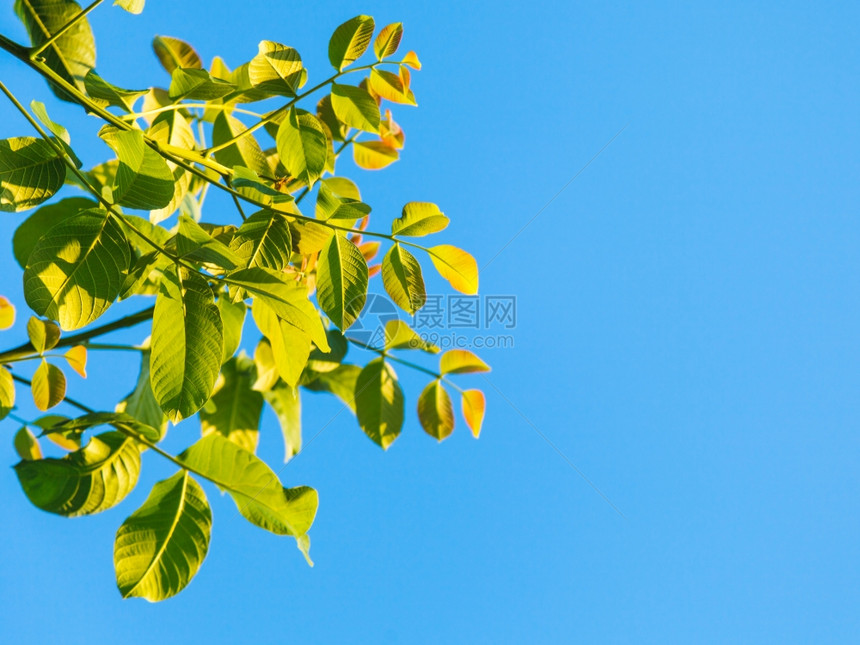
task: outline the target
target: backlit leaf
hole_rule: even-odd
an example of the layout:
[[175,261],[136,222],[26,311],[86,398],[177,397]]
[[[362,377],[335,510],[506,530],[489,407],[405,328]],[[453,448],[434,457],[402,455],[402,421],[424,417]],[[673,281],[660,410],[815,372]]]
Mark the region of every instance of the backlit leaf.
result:
[[299,53],[294,49],[272,41],[263,40],[259,44],[258,53],[251,61],[248,69],[249,79],[253,87],[274,94],[289,96],[294,96],[297,88],[300,87],[306,75]]
[[[159,143],[191,150],[195,148],[195,137],[188,121],[179,110],[173,110],[156,115],[147,133],[150,138]],[[168,168],[172,171],[174,186],[173,196],[167,206],[150,211],[150,221],[155,224],[168,218],[177,210],[191,187],[192,174],[180,166],[170,161],[166,161]]]
[[16,313],[15,308],[6,297],[0,296],[0,330],[6,330],[12,327],[15,321]]
[[31,389],[34,403],[39,410],[45,411],[59,404],[64,399],[66,390],[66,379],[61,369],[43,360],[33,375]]
[[137,382],[133,391],[128,394],[115,408],[117,413],[125,413],[142,423],[156,429],[158,435],[155,440],[160,440],[167,431],[167,418],[154,396],[150,381],[150,371],[151,353],[148,349],[141,352],[141,364]]
[[369,46],[375,27],[373,18],[365,15],[359,15],[340,25],[335,31],[330,40],[328,52],[330,62],[334,68],[340,71],[362,56]]
[[33,434],[26,426],[22,426],[15,435],[14,440],[14,445],[16,452],[22,460],[29,461],[42,459],[42,453],[41,448],[37,439]]
[[392,234],[395,235],[416,237],[423,236],[444,230],[449,225],[449,220],[439,209],[436,204],[425,202],[410,202],[403,207],[402,216],[392,221]]
[[380,114],[378,105],[371,95],[365,90],[358,87],[333,83],[331,87],[331,99],[334,112],[337,118],[346,125],[366,132],[377,133],[380,121]]
[[[218,162],[228,167],[241,166],[251,169],[259,175],[269,175],[271,171],[267,159],[253,133],[244,135],[232,144],[215,152],[215,157]],[[216,147],[234,138],[247,130],[246,126],[240,121],[223,110],[215,119],[212,132],[212,142]]]
[[478,291],[478,267],[474,258],[466,252],[456,247],[449,245],[438,245],[428,249],[431,260],[441,276],[447,280],[454,289],[468,295],[475,295]]
[[17,212],[32,208],[49,198],[61,188],[65,179],[66,167],[65,163],[52,146],[44,140],[31,137],[17,137],[9,139],[0,140],[0,211]]
[[55,347],[61,336],[61,332],[58,326],[54,323],[49,321],[45,321],[35,317],[31,317],[28,322],[27,327],[28,337],[36,352],[42,353]]
[[388,448],[399,435],[403,424],[404,414],[404,397],[394,369],[380,357],[367,364],[358,375],[355,386],[355,400],[358,422],[365,434],[384,449]]
[[450,436],[454,427],[454,415],[453,406],[449,395],[438,379],[429,383],[418,398],[418,412],[419,420],[426,433],[440,441]]
[[118,296],[130,263],[129,245],[121,228],[106,212],[98,210],[86,210],[53,226],[40,239],[31,253],[24,275],[24,295],[29,306],[38,314],[57,321],[63,330],[72,330],[85,326],[99,317]]
[[385,99],[398,104],[416,105],[414,94],[409,87],[404,85],[401,77],[388,71],[384,70],[373,69],[369,77],[370,89],[377,95]]
[[440,359],[440,373],[445,374],[487,372],[491,371],[489,366],[471,351],[463,349],[454,349],[445,352]]
[[281,271],[289,264],[291,249],[291,241],[290,228],[284,216],[277,212],[269,210],[261,210],[251,215],[239,228],[236,234],[231,241],[230,247],[233,251],[242,261],[242,265],[249,268],[260,267]]
[[15,403],[15,387],[11,372],[4,366],[0,366],[0,420],[4,419],[12,409]]
[[343,364],[332,370],[327,372],[316,374],[314,379],[303,386],[310,390],[320,392],[329,392],[335,395],[354,413],[356,412],[356,383],[362,368],[356,365],[348,364]]
[[120,162],[117,172],[113,189],[113,197],[116,202],[130,208],[149,210],[164,208],[170,203],[174,193],[174,176],[164,159],[145,143],[143,133],[138,130],[123,131],[108,124],[100,130],[99,135],[116,153]]
[[220,98],[236,90],[235,86],[231,83],[211,76],[208,72],[202,69],[192,69],[178,68],[172,71],[171,83],[168,90],[169,97],[175,101],[190,99],[209,101]]
[[223,343],[221,319],[211,290],[205,279],[198,274],[182,269],[178,271],[172,267],[164,272],[156,302],[153,320],[151,366],[151,381],[153,394],[170,420],[176,423],[198,411],[209,398],[220,369]]
[[87,95],[97,104],[103,107],[110,106],[118,107],[127,112],[132,112],[135,101],[140,97],[146,94],[150,90],[130,90],[117,87],[109,83],[99,76],[94,70],[90,70],[87,74],[84,80]]
[[179,215],[179,228],[176,240],[176,248],[179,256],[188,259],[208,263],[225,270],[230,270],[242,265],[242,259],[236,255],[230,247],[214,238],[194,220],[186,215]]
[[288,385],[293,386],[297,385],[308,360],[311,349],[311,338],[305,331],[287,322],[277,315],[274,310],[263,301],[258,300],[253,303],[252,314],[257,326],[269,342],[273,362],[278,374]]
[[112,431],[93,436],[86,446],[60,459],[54,458],[19,462],[15,467],[16,474],[27,497],[35,506],[45,511],[69,517],[93,514],[109,509],[123,500],[133,489],[137,483],[140,470],[140,452],[135,442],[119,432]]
[[368,281],[368,271],[366,261],[355,245],[342,235],[334,235],[320,254],[317,269],[317,296],[321,307],[337,327],[344,331],[358,318],[366,301]]
[[223,384],[215,393],[205,407],[199,414],[203,436],[214,433],[218,433],[250,452],[256,452],[259,435],[259,423],[262,410],[263,396],[252,388],[255,378],[253,362],[243,354],[227,361],[221,368],[221,374],[224,380]]
[[398,160],[399,154],[397,150],[387,145],[381,141],[357,141],[353,143],[353,158],[356,165],[365,170],[377,170],[385,167]]
[[241,342],[243,328],[246,312],[246,306],[244,302],[240,301],[234,303],[229,298],[222,295],[217,302],[217,306],[221,317],[223,330],[223,341],[222,364],[232,357],[238,348]]
[[315,116],[305,111],[292,108],[282,122],[278,130],[276,142],[281,162],[291,176],[300,179],[310,187],[320,178],[325,168],[327,143],[322,124]]
[[202,62],[199,56],[192,46],[186,42],[176,38],[165,36],[156,36],[152,43],[153,50],[164,68],[168,73],[172,73],[176,68],[183,68],[187,69],[191,68],[198,69],[202,69]]
[[118,588],[123,598],[139,597],[155,602],[174,596],[187,586],[199,569],[208,551],[212,521],[211,511],[203,490],[187,471],[181,470],[170,478],[156,483],[142,506],[123,522],[116,534],[114,549],[114,563]]
[[302,444],[301,425],[301,403],[298,388],[287,385],[283,383],[279,383],[270,389],[263,392],[263,397],[272,408],[277,416],[284,440],[285,450],[285,463],[301,451]]
[[403,31],[402,23],[391,23],[383,28],[379,33],[374,43],[374,50],[377,60],[382,60],[391,56],[396,52],[401,42]]
[[400,349],[419,349],[434,354],[439,353],[440,348],[424,339],[404,321],[395,319],[387,322],[385,326],[385,350]]
[[114,0],[114,5],[120,7],[133,14],[139,14],[144,10],[145,0]]
[[412,315],[426,303],[426,291],[420,264],[407,250],[395,243],[384,257],[382,265],[382,276],[384,288],[398,306]]
[[462,410],[464,418],[472,433],[475,438],[479,438],[485,412],[485,397],[481,390],[466,390],[462,392]]
[[421,70],[421,64],[416,53],[414,51],[410,51],[403,57],[402,63],[416,70]]
[[77,197],[63,199],[55,203],[43,206],[33,213],[19,225],[13,236],[13,252],[16,260],[21,268],[25,268],[31,253],[39,240],[51,227],[60,222],[75,216],[81,211],[97,208],[98,204],[93,200]]
[[83,378],[87,376],[86,372],[87,354],[86,347],[83,345],[78,345],[69,349],[64,355],[65,358],[70,367]]

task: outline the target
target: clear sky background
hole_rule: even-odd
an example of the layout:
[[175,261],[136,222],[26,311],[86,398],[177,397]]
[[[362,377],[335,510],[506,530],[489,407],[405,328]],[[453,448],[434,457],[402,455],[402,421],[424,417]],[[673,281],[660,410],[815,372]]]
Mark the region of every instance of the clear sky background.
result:
[[[412,407],[424,381],[399,368],[411,406],[402,438],[385,454],[362,434],[353,418],[328,397],[305,396],[305,440],[325,429],[280,475],[287,485],[309,484],[320,490],[320,510],[311,534],[316,567],[308,569],[292,542],[252,527],[210,486],[215,525],[210,553],[198,576],[180,596],[158,605],[119,599],[112,573],[114,530],[170,469],[149,457],[139,487],[122,506],[94,517],[67,520],[38,511],[23,497],[11,467],[0,471],[0,640],[10,642],[297,642],[301,643],[634,642],[847,643],[860,639],[860,403],[860,120],[860,7],[857,3],[371,2],[285,3],[151,0],[138,18],[106,5],[92,16],[102,76],[125,88],[168,83],[148,45],[156,33],[191,41],[206,61],[220,53],[232,67],[251,59],[261,38],[298,48],[314,81],[330,75],[325,49],[332,29],[358,12],[405,24],[404,49],[416,49],[425,67],[413,79],[419,107],[394,110],[408,137],[402,161],[377,175],[342,168],[358,180],[380,229],[410,200],[436,201],[453,220],[440,240],[470,249],[482,267],[504,249],[481,274],[481,293],[517,295],[515,348],[482,352],[492,364],[491,385],[475,376],[460,383],[488,390],[488,416],[479,441],[461,423],[441,446],[421,432]],[[107,157],[108,149],[91,137],[98,123],[69,105],[56,106],[43,83],[3,55],[0,76],[18,94],[48,101],[87,164]],[[70,393],[87,402],[114,402],[132,387],[137,365],[94,358],[88,383],[70,376]],[[9,238],[23,215],[1,214],[0,292],[22,303],[20,271],[9,256]],[[273,418],[265,417],[260,453],[277,463],[283,447]],[[32,134],[8,103],[0,106],[0,137]],[[167,447],[180,451],[198,432],[192,421],[172,431]],[[14,422],[3,421],[0,462],[12,466]],[[1,33],[24,39],[9,7],[0,12]],[[0,338],[4,347],[24,340],[25,316]],[[626,125],[626,129],[559,195],[560,190]],[[141,340],[143,327],[125,337]]]

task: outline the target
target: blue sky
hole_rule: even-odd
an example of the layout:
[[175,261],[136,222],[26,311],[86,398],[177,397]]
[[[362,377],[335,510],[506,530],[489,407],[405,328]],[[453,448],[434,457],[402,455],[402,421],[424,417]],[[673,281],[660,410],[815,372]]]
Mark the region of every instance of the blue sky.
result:
[[[517,296],[515,348],[483,351],[494,372],[460,382],[488,390],[488,416],[479,442],[460,423],[450,439],[439,446],[422,432],[412,411],[402,436],[386,454],[373,445],[333,400],[305,397],[305,438],[321,433],[280,475],[287,485],[310,484],[320,491],[320,510],[312,532],[315,568],[309,569],[291,543],[247,525],[229,500],[208,489],[215,520],[211,551],[198,577],[182,595],[159,605],[119,600],[110,559],[115,528],[169,469],[149,458],[138,490],[120,507],[91,518],[65,520],[37,511],[23,498],[11,467],[0,474],[3,516],[0,526],[0,625],[8,642],[248,642],[429,643],[442,642],[852,642],[860,630],[860,499],[858,495],[860,206],[858,5],[854,3],[455,3],[333,2],[304,11],[278,2],[151,2],[140,18],[105,5],[93,14],[102,77],[129,88],[167,82],[148,46],[155,33],[191,41],[206,60],[219,53],[234,67],[252,57],[261,38],[283,42],[300,50],[313,80],[330,75],[325,49],[333,27],[357,13],[373,14],[379,24],[404,21],[404,49],[416,49],[425,67],[413,80],[419,106],[394,111],[408,138],[402,161],[379,175],[353,171],[381,229],[407,200],[435,200],[453,220],[442,241],[469,248],[482,267],[504,248],[481,274],[481,293]],[[129,390],[137,367],[129,361],[93,363],[89,382],[73,381],[70,391],[83,400],[112,402]],[[108,153],[92,136],[97,122],[62,104],[51,115],[71,129],[80,157],[92,164]],[[13,91],[51,102],[50,95],[21,65],[3,57],[0,75]],[[2,293],[21,303],[20,273],[10,258],[1,257]],[[7,103],[0,108],[0,137],[31,134]],[[276,463],[282,450],[273,419],[266,417],[261,453]],[[168,447],[181,450],[197,432],[191,422],[172,431]],[[0,463],[12,464],[14,423],[4,421]],[[399,368],[411,406],[425,381]],[[24,37],[8,8],[0,14],[0,33]],[[0,238],[7,240],[23,216],[0,216]],[[23,317],[1,344],[14,345],[24,338]],[[625,129],[561,194],[557,194],[625,125]]]

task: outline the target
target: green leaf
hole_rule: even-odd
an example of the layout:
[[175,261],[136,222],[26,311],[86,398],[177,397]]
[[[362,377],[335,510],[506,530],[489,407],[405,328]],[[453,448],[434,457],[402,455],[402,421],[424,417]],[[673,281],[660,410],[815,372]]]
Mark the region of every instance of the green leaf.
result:
[[35,317],[30,317],[27,326],[28,337],[35,350],[40,354],[56,346],[60,338],[61,334],[60,328],[54,323],[49,321],[45,321]]
[[368,282],[368,268],[363,256],[356,246],[343,235],[334,235],[320,254],[317,267],[317,295],[321,308],[338,328],[345,331],[358,318],[366,301]]
[[280,213],[269,210],[261,210],[251,215],[239,228],[236,234],[231,241],[230,247],[236,255],[242,260],[241,265],[249,268],[260,267],[281,271],[290,263],[291,241],[290,229],[286,219]]
[[22,426],[15,435],[13,442],[16,452],[23,461],[30,461],[42,459],[42,452],[38,440],[26,426]]
[[296,220],[289,223],[293,248],[297,252],[302,255],[310,255],[320,252],[334,234],[334,229],[305,220]]
[[116,412],[129,415],[141,423],[156,429],[156,443],[164,437],[167,429],[167,418],[154,396],[150,382],[150,369],[151,353],[148,349],[141,352],[141,364],[137,382],[133,391],[128,394],[115,408]]
[[258,267],[233,272],[223,277],[224,281],[244,289],[267,304],[281,319],[309,335],[315,344],[324,351],[330,350],[324,328],[317,310],[308,298],[307,288],[292,281],[287,281],[285,274]]
[[172,71],[171,83],[168,89],[168,96],[175,101],[190,99],[207,101],[220,98],[236,90],[236,86],[229,82],[213,77],[206,71],[202,69],[194,69],[178,68]]
[[387,145],[381,141],[357,141],[353,143],[353,159],[357,166],[366,170],[377,170],[386,167],[399,159],[399,154],[397,150]]
[[97,412],[92,412],[76,418],[64,420],[54,423],[49,427],[44,429],[44,433],[49,435],[58,434],[68,435],[72,433],[80,434],[97,426],[110,425],[120,431],[129,431],[151,442],[156,442],[160,440],[161,436],[158,430],[125,413]]
[[145,0],[114,0],[114,6],[118,6],[133,14],[138,14],[142,13],[145,4]]
[[4,419],[14,407],[15,401],[15,387],[11,372],[4,366],[0,366],[0,420]]
[[202,61],[197,53],[190,44],[182,40],[166,36],[156,36],[153,40],[152,45],[153,49],[161,64],[168,73],[172,73],[176,68],[195,69],[202,69]]
[[98,134],[116,153],[120,162],[113,190],[113,198],[117,203],[130,208],[149,210],[164,208],[170,203],[174,195],[174,176],[164,159],[146,144],[143,133],[138,130],[122,130],[110,125],[105,125]]
[[106,212],[98,210],[86,210],[53,226],[38,242],[30,255],[24,275],[24,293],[26,301],[35,313],[57,321],[63,330],[77,329],[97,320],[118,296],[131,260],[128,242],[121,227]]
[[400,320],[391,320],[386,323],[384,332],[385,336],[385,350],[404,349],[419,349],[432,354],[440,353],[440,348],[432,343],[425,340],[405,322]]
[[490,367],[476,355],[468,350],[460,349],[455,349],[444,352],[440,360],[440,373],[445,374],[487,372],[491,371]]
[[[215,157],[218,162],[228,167],[241,166],[251,169],[259,175],[271,175],[271,170],[267,159],[254,135],[250,133],[244,135],[234,143],[215,152]],[[220,145],[246,131],[246,126],[240,121],[223,110],[215,119],[212,132],[212,142],[214,146]]]
[[204,491],[186,470],[181,470],[170,478],[156,483],[142,506],[123,522],[116,535],[114,550],[114,563],[118,588],[123,598],[140,597],[152,602],[157,602],[175,595],[188,585],[201,566],[208,551],[212,521],[212,514]]
[[95,208],[99,205],[93,200],[77,197],[64,199],[56,203],[41,207],[20,224],[13,235],[12,245],[15,258],[21,268],[26,268],[30,255],[41,237],[55,224],[75,216],[81,211]]
[[308,112],[291,108],[286,118],[282,121],[277,134],[276,142],[281,161],[289,174],[303,181],[310,187],[321,177],[326,165],[327,142],[323,126],[317,118]]
[[33,208],[49,198],[62,187],[66,172],[66,165],[55,149],[45,140],[31,137],[18,137],[10,139],[0,140],[0,211],[17,212]]
[[252,308],[252,314],[257,326],[269,342],[274,365],[279,375],[288,385],[293,386],[297,385],[308,360],[311,349],[311,339],[307,332],[289,323],[281,318],[264,302],[256,299]]
[[351,228],[357,220],[371,213],[371,207],[361,201],[360,193],[354,183],[348,179],[341,177],[330,177],[322,180],[317,197],[315,212],[315,217],[320,220],[324,220],[342,226]]
[[94,70],[90,70],[87,74],[84,80],[87,95],[97,104],[103,107],[110,106],[115,106],[127,112],[132,112],[135,101],[140,97],[148,93],[149,90],[130,90],[117,87],[109,83],[100,77]]
[[133,489],[137,483],[140,470],[140,452],[135,442],[119,432],[112,431],[93,436],[86,446],[60,459],[54,458],[20,462],[14,467],[21,486],[31,503],[45,511],[69,517],[93,514],[109,509],[122,501]]
[[176,248],[180,257],[191,260],[212,264],[221,269],[230,270],[242,265],[242,259],[227,245],[215,239],[191,218],[181,213],[179,217],[179,224],[176,242]]
[[284,440],[285,448],[285,463],[300,452],[302,446],[301,423],[301,403],[298,388],[283,383],[279,383],[270,389],[263,392],[263,396],[274,411],[279,422]]
[[304,385],[307,389],[318,392],[329,392],[337,396],[354,414],[356,410],[355,395],[357,380],[362,368],[356,365],[348,364],[343,364],[331,371],[315,374],[315,379]]
[[[195,138],[190,125],[185,117],[177,109],[156,115],[147,133],[150,138],[159,143],[191,150],[195,149]],[[155,224],[168,218],[179,208],[191,186],[193,175],[182,167],[170,161],[166,161],[168,167],[172,172],[174,188],[172,199],[164,208],[153,210],[150,214],[150,221]]]
[[214,394],[205,408],[200,410],[199,414],[203,436],[214,433],[218,433],[250,452],[256,452],[259,436],[259,425],[263,401],[263,396],[252,388],[255,378],[254,363],[244,355],[233,357],[222,366],[221,373],[224,380],[223,384]]
[[222,295],[217,302],[217,306],[219,310],[222,322],[224,341],[223,340],[222,364],[232,357],[240,345],[246,312],[246,306],[244,302],[240,301],[233,303],[229,298]]
[[253,524],[278,535],[291,535],[297,537],[305,535],[312,524],[318,505],[318,496],[315,490],[307,487],[285,489],[274,472],[256,456],[217,434],[211,434],[199,440],[179,456],[180,461],[194,471],[212,481],[231,495],[240,513]]
[[449,220],[439,209],[436,204],[424,202],[409,202],[403,208],[401,217],[396,219],[392,223],[392,235],[419,237],[438,232],[445,229],[449,225]]
[[472,296],[478,292],[478,267],[474,258],[466,252],[456,247],[449,245],[439,245],[426,249],[433,264],[441,276],[456,290]]
[[394,244],[384,256],[381,270],[384,289],[399,307],[411,314],[422,308],[426,302],[426,290],[420,265],[415,257],[399,244]]
[[449,395],[438,379],[429,383],[418,398],[418,412],[419,420],[426,433],[440,441],[450,436],[454,427],[454,415],[453,406]]
[[294,96],[297,88],[301,86],[306,76],[299,53],[294,49],[272,41],[264,40],[259,43],[258,53],[250,62],[248,69],[249,80],[254,88],[274,94],[289,96]]
[[52,120],[48,114],[45,105],[38,101],[34,100],[30,102],[31,110],[38,120],[49,130],[53,133],[77,168],[81,167],[82,163],[70,146],[70,136],[66,128]]
[[382,60],[393,55],[397,50],[401,42],[403,31],[402,23],[391,23],[383,28],[378,35],[374,43],[374,50],[377,60]]
[[[88,71],[96,66],[96,51],[94,38],[88,20],[82,17],[41,53],[46,65],[66,81],[81,90],[85,89],[83,82]],[[79,4],[70,0],[15,0],[15,11],[24,24],[30,37],[33,47],[39,47],[62,29],[82,11]],[[49,81],[51,88],[60,99],[74,102],[67,92],[54,83]]]
[[374,21],[371,16],[359,15],[340,25],[334,32],[330,40],[328,52],[329,59],[334,68],[340,71],[362,56],[369,46],[375,27]]
[[359,87],[332,83],[331,97],[332,107],[337,118],[348,126],[367,132],[378,133],[380,121],[380,114],[378,105],[371,95],[365,90]]
[[164,272],[156,302],[153,320],[151,365],[151,383],[154,396],[170,420],[175,423],[192,415],[204,405],[210,396],[220,369],[223,343],[222,324],[212,291],[206,281],[200,274],[171,267]]
[[367,364],[360,373],[355,384],[355,400],[358,422],[363,431],[376,443],[386,450],[399,435],[402,428],[404,416],[404,398],[394,370],[381,356]]

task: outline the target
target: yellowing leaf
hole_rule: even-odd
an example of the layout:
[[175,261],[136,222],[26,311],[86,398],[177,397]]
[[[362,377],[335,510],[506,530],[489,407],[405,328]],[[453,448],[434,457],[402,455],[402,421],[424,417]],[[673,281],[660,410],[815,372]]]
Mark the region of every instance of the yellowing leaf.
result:
[[31,317],[27,325],[27,330],[30,341],[36,351],[40,354],[56,346],[60,338],[60,328],[54,323],[49,321],[45,321],[35,317]]
[[392,223],[392,234],[395,235],[416,237],[423,236],[444,230],[449,225],[449,219],[441,212],[436,204],[425,202],[409,202],[403,208],[401,217],[396,219]]
[[432,262],[441,276],[447,280],[454,289],[468,295],[475,295],[478,291],[478,267],[474,258],[466,252],[454,246],[448,245],[439,245],[427,249]]
[[382,60],[396,53],[401,41],[403,32],[402,22],[389,24],[379,32],[374,44],[374,50],[377,60]]
[[440,373],[445,374],[469,373],[482,372],[490,372],[490,367],[476,355],[468,350],[462,349],[455,349],[447,351],[443,354],[440,360]]
[[377,170],[385,167],[398,160],[399,156],[398,152],[381,141],[357,141],[353,143],[353,159],[357,166],[366,170]]
[[416,70],[421,70],[421,63],[417,55],[414,51],[410,51],[403,57],[402,63]]
[[33,375],[31,389],[34,402],[39,410],[45,411],[59,404],[65,398],[66,382],[64,374],[59,368],[43,360]]
[[15,308],[7,298],[0,296],[0,330],[6,330],[13,326],[15,320],[16,312]]
[[82,345],[78,345],[73,347],[66,352],[64,356],[72,369],[85,379],[87,375],[86,372],[87,354],[86,347]]
[[423,429],[431,436],[441,442],[451,434],[454,428],[454,415],[452,403],[448,393],[437,379],[428,384],[419,397],[418,402],[418,416]]
[[395,103],[412,105],[416,105],[414,94],[403,82],[400,76],[384,70],[373,69],[369,78],[370,88],[376,95]]
[[0,364],[0,420],[4,419],[14,407],[15,399],[15,392],[14,381],[11,372],[5,367]]
[[385,326],[385,350],[398,349],[419,349],[434,354],[439,353],[440,348],[433,344],[425,340],[405,322],[400,320],[389,320]]
[[466,390],[462,392],[462,410],[464,418],[474,437],[478,438],[480,434],[485,412],[485,397],[482,391],[478,390]]

